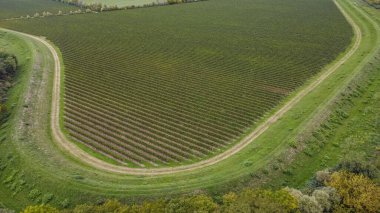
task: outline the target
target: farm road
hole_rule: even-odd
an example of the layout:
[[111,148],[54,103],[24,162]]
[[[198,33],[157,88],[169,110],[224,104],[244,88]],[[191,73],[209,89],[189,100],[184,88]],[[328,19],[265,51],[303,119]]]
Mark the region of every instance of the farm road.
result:
[[60,125],[60,108],[61,98],[60,94],[61,84],[61,65],[58,53],[52,45],[43,38],[11,30],[6,30],[29,38],[30,38],[45,45],[51,53],[55,62],[55,72],[52,97],[51,116],[51,126],[53,139],[58,143],[61,148],[80,160],[93,167],[105,171],[133,175],[161,175],[192,171],[213,165],[228,158],[243,149],[261,135],[272,125],[281,118],[304,97],[318,86],[333,73],[353,55],[359,47],[362,39],[362,33],[359,27],[340,5],[335,0],[334,2],[353,28],[355,35],[355,40],[350,50],[345,55],[326,70],[313,82],[306,87],[297,94],[282,107],[247,136],[231,148],[220,154],[205,160],[189,165],[173,167],[153,168],[131,168],[124,166],[112,165],[93,156],[81,149],[73,143],[69,141],[61,130]]

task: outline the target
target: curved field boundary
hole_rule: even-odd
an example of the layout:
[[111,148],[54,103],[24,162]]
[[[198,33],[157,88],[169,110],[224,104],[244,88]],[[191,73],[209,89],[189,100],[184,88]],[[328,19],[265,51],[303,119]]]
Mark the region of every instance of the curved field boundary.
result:
[[31,38],[41,43],[47,47],[53,56],[55,63],[55,72],[52,97],[51,120],[52,135],[54,139],[59,145],[63,149],[82,161],[95,168],[111,172],[135,175],[159,175],[170,174],[187,171],[191,171],[210,166],[230,157],[240,151],[266,131],[269,127],[277,121],[305,96],[312,91],[333,73],[353,55],[359,47],[362,39],[362,33],[359,27],[337,2],[334,0],[335,3],[352,27],[355,35],[355,40],[350,50],[340,59],[325,71],[313,82],[302,90],[269,118],[238,143],[224,152],[216,156],[193,164],[168,168],[170,167],[148,169],[140,168],[129,168],[129,167],[113,165],[103,161],[91,155],[78,147],[73,143],[69,141],[61,130],[59,118],[60,108],[61,65],[60,60],[57,52],[52,45],[42,38],[24,33],[8,30],[15,33]]

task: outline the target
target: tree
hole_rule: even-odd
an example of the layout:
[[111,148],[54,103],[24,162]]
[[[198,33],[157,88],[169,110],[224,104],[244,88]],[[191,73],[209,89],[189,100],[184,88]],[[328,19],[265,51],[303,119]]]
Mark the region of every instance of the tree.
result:
[[310,213],[315,213],[322,212],[323,209],[322,208],[315,197],[311,196],[305,195],[300,191],[296,189],[290,188],[285,188],[298,202],[298,206],[300,211],[301,209],[301,212]]
[[164,200],[157,200],[159,201],[147,202],[142,203],[144,204],[138,205],[133,205],[133,206],[129,208],[125,207],[119,211],[120,213],[135,212],[156,212],[158,213],[163,212],[163,213],[165,212],[166,204]]
[[59,213],[59,210],[53,207],[46,205],[40,205],[38,206],[30,206],[26,208],[23,212],[24,213]]
[[321,213],[324,211],[318,202],[315,197],[306,195],[302,195],[299,200],[299,209],[304,213]]
[[[228,202],[221,207],[227,212],[287,212],[291,212],[298,208],[297,200],[286,190],[273,191],[256,189],[247,189],[240,193],[234,202]],[[233,198],[233,196],[229,196]]]
[[355,159],[353,160],[345,160],[338,164],[335,169],[336,171],[343,170],[347,171],[351,173],[357,174],[361,174],[371,179],[376,178],[377,170],[377,168],[372,164],[368,162],[359,159]]
[[215,212],[218,207],[218,205],[213,201],[211,197],[204,195],[195,195],[197,196],[188,197],[184,197],[171,200],[166,207],[166,212],[173,213],[179,213],[196,212],[200,213]]
[[223,205],[228,206],[235,202],[236,202],[236,201],[238,198],[237,194],[233,192],[230,192],[224,195],[223,196]]
[[168,2],[167,0],[168,4],[176,4],[183,3],[183,1],[181,0],[168,0]]
[[325,212],[329,212],[339,205],[341,199],[339,195],[336,190],[336,189],[329,187],[325,187],[318,189],[313,192],[312,195],[317,201],[324,211]]
[[361,174],[356,174],[350,173],[346,171],[341,171],[332,173],[331,180],[326,184],[336,189],[339,194],[342,198],[343,205],[349,208],[353,208],[356,212],[377,212],[380,208],[380,187],[378,186],[367,177]]
[[16,71],[17,67],[17,61],[15,57],[15,56],[4,53],[0,53],[0,78],[1,80],[5,80],[5,77],[8,76],[14,75]]
[[314,179],[315,181],[315,186],[317,187],[324,186],[325,184],[325,182],[329,181],[331,176],[330,172],[326,171],[318,171],[315,175]]

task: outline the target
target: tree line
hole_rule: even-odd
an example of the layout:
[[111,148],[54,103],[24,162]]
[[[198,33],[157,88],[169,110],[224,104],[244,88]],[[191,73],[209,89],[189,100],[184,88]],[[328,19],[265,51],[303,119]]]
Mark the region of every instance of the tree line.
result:
[[149,4],[139,5],[133,5],[124,7],[120,7],[116,5],[108,5],[99,3],[87,4],[79,0],[53,0],[59,2],[64,3],[93,11],[99,12],[116,10],[127,9],[141,8],[145,7],[160,6],[176,4],[184,3],[188,3],[202,1],[207,1],[205,0],[168,0],[165,2],[154,2],[154,0],[151,1],[153,2]]
[[190,196],[186,196],[170,199],[161,199],[154,201],[147,201],[141,204],[134,204],[130,205],[124,204],[117,200],[109,200],[99,204],[86,204],[78,205],[71,209],[66,209],[60,210],[53,207],[44,205],[32,206],[27,207],[23,212],[28,213],[50,212],[55,213],[104,213],[108,212],[125,213],[153,212],[174,213],[206,212],[225,213],[231,213],[240,212],[244,213],[253,212],[303,212],[308,213],[339,212],[377,212],[380,208],[380,186],[375,182],[378,177],[378,169],[370,164],[362,161],[344,161],[332,169],[317,172],[312,179],[307,187],[301,190],[286,187],[286,188],[275,190],[255,188],[246,188],[238,192],[230,192],[225,194],[219,199],[214,198],[206,194],[198,194]]

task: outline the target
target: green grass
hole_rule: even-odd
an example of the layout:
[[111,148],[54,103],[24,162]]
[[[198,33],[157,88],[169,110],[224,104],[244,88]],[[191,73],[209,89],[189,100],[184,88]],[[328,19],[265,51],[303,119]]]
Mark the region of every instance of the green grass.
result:
[[[6,207],[18,208],[34,202],[27,197],[33,189],[37,189],[44,195],[51,193],[55,195],[51,203],[58,206],[62,200],[69,199],[71,204],[96,201],[105,198],[115,197],[129,201],[166,196],[171,196],[182,193],[189,193],[195,190],[204,190],[214,194],[245,185],[257,175],[263,176],[263,170],[267,165],[277,161],[283,154],[288,152],[292,139],[302,132],[314,116],[320,116],[319,112],[327,106],[330,100],[335,98],[349,83],[351,79],[356,79],[356,75],[362,73],[364,65],[372,60],[379,45],[379,14],[368,8],[372,18],[377,20],[377,24],[373,25],[358,13],[351,1],[338,1],[345,5],[358,23],[363,31],[364,36],[360,48],[350,61],[346,63],[313,92],[309,94],[280,120],[258,139],[236,155],[215,165],[195,171],[177,174],[151,177],[119,175],[95,170],[81,163],[58,149],[48,132],[49,126],[49,114],[50,100],[32,96],[35,104],[39,108],[28,111],[25,116],[21,112],[24,94],[28,85],[42,85],[41,90],[45,92],[45,97],[50,97],[52,83],[44,84],[37,78],[32,84],[27,78],[20,78],[20,89],[12,92],[11,97],[19,97],[16,107],[13,111],[13,116],[7,124],[7,129],[13,131],[6,131],[7,139],[0,144],[0,160],[8,166],[0,174],[0,194],[0,200]],[[16,176],[13,181],[19,182],[23,179],[26,183],[24,189],[12,197],[13,191],[6,186],[3,182],[13,175],[14,170],[22,171],[23,175]],[[51,68],[51,56],[47,54],[46,47],[33,43],[28,38],[23,38],[27,44],[36,46],[29,46],[29,48],[38,49],[44,67]],[[302,185],[310,176],[309,168],[301,167],[296,171],[299,176],[295,185]],[[24,118],[40,125],[17,128]],[[327,164],[332,165],[341,158],[339,153],[348,149],[334,149],[338,157]],[[18,36],[11,36],[0,39],[4,44],[8,40]],[[19,51],[28,51],[28,47],[24,45],[18,48]],[[316,170],[320,169],[319,164],[315,163],[310,165]],[[41,72],[29,70],[29,77]],[[269,171],[266,177],[283,178],[274,175]],[[52,79],[52,73],[48,71],[50,82]],[[30,53],[19,57],[27,57]],[[24,134],[28,137],[20,138]],[[380,91],[374,87],[374,91]],[[347,122],[347,126],[353,124]],[[278,184],[273,182],[274,186]]]
[[[380,91],[380,50],[374,53],[374,57],[370,51],[367,58],[365,58],[358,69],[362,72],[354,78],[350,85],[349,89],[345,90],[340,98],[334,100],[334,104],[326,109],[334,112],[324,121],[320,127],[313,131],[322,137],[311,137],[306,140],[310,153],[300,153],[289,166],[288,171],[293,175],[282,174],[278,175],[266,185],[273,187],[289,186],[294,187],[299,187],[307,183],[307,181],[316,171],[335,166],[342,159],[364,159],[367,161],[375,161],[378,156],[379,139]],[[367,7],[362,2],[356,1],[365,9],[361,16],[366,13],[376,18],[380,17],[379,13]],[[379,31],[378,27],[380,23],[376,22],[376,26],[368,26],[365,31],[373,35],[379,35]],[[379,46],[379,38],[373,37]],[[319,113],[327,113],[325,109]],[[346,116],[341,117],[342,111]]]
[[[254,1],[240,0],[233,2],[226,0],[220,0],[173,6],[130,11],[120,11],[104,14],[94,14],[2,22],[3,26],[37,35],[45,36],[58,46],[62,53],[65,66],[65,99],[64,124],[71,137],[117,160],[137,166],[154,162],[162,166],[188,164],[213,155],[239,141],[241,135],[247,133],[262,117],[276,106],[290,93],[320,71],[322,67],[336,58],[348,45],[352,36],[350,26],[331,1],[258,0]],[[89,22],[96,22],[97,26],[89,26]]]
[[71,10],[77,10],[78,8],[51,0],[0,0],[0,19],[13,18],[24,16],[24,17],[28,15],[32,16],[36,13],[48,12],[56,14],[60,11],[64,12],[68,12]]
[[141,6],[148,5],[153,3],[157,4],[167,2],[164,0],[82,0],[81,2],[85,4],[100,4],[110,6],[124,7],[135,6]]
[[[7,106],[12,112],[8,123],[2,124],[0,130],[1,140],[0,144],[1,148],[1,155],[0,168],[2,168],[0,172],[1,182],[1,187],[0,200],[3,201],[9,200],[9,197],[13,194],[15,190],[10,189],[11,185],[9,184],[4,184],[5,179],[8,179],[11,175],[5,176],[10,173],[5,172],[9,169],[11,172],[18,170],[18,166],[14,167],[12,163],[15,159],[17,155],[14,148],[8,144],[11,139],[9,133],[12,129],[11,124],[17,110],[23,107],[20,96],[26,88],[25,82],[27,82],[30,77],[30,71],[32,67],[32,53],[31,46],[30,42],[27,42],[20,38],[11,35],[7,33],[1,32],[0,35],[0,46],[2,51],[8,52],[13,54],[17,57],[18,61],[18,68],[16,78],[16,84],[10,91],[9,98],[7,102]],[[27,202],[27,197],[22,197],[18,199],[18,202],[23,203]],[[4,208],[8,206],[3,204]],[[22,177],[20,179],[24,179]],[[11,199],[15,199],[14,197]]]

